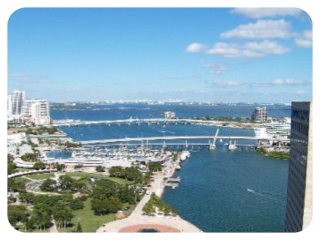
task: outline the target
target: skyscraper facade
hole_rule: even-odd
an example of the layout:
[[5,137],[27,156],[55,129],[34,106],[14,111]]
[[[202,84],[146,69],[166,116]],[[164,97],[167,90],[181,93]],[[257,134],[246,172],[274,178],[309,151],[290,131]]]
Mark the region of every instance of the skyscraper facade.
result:
[[13,91],[12,91],[11,95],[9,95],[8,101],[11,105],[9,109],[8,110],[10,109],[11,112],[9,114],[14,116],[21,115],[23,106],[25,99],[25,92],[23,91],[15,90]]
[[312,215],[312,104],[309,102],[292,102],[291,123],[290,157],[288,176],[287,203],[286,207],[285,230],[287,232],[297,232],[301,231],[310,223]]

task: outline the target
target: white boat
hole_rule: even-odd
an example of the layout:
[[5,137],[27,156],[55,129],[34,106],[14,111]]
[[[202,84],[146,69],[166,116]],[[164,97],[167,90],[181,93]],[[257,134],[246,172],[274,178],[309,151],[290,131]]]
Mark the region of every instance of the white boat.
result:
[[270,137],[267,132],[267,129],[264,127],[260,127],[262,128],[258,128],[254,129],[255,136],[259,138],[268,138]]
[[190,152],[188,151],[182,151],[180,157],[181,160],[185,160],[190,156]]
[[233,144],[231,140],[229,141],[228,150],[232,151],[236,149],[237,149],[236,142],[236,140],[234,140]]

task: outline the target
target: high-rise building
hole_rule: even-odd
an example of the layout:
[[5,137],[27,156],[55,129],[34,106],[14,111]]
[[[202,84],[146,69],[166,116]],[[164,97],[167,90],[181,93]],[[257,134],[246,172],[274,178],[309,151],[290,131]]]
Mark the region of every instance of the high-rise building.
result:
[[45,125],[50,123],[50,118],[49,105],[47,101],[45,100],[25,100],[22,113],[24,117],[29,119],[37,125]]
[[12,117],[12,99],[11,95],[8,95],[7,98],[7,117],[10,118]]
[[255,122],[266,122],[267,120],[267,111],[266,107],[256,107],[253,112],[251,118],[252,121]]
[[167,119],[171,119],[175,118],[175,112],[170,111],[166,111],[165,113],[164,111],[164,117]]
[[310,223],[312,215],[312,139],[312,104],[309,102],[292,102],[291,123],[290,157],[288,176],[287,203],[286,207],[285,230],[287,232],[297,232],[301,231]]
[[17,121],[21,122],[26,121],[30,121],[37,125],[45,125],[50,124],[50,118],[49,105],[46,100],[29,100],[25,98],[25,91],[14,90],[7,98],[7,113],[8,121],[12,122],[13,121]]
[[23,91],[17,90],[13,90],[15,91],[12,91],[11,95],[8,96],[8,114],[14,116],[20,116],[22,112],[23,105],[25,100],[25,92]]

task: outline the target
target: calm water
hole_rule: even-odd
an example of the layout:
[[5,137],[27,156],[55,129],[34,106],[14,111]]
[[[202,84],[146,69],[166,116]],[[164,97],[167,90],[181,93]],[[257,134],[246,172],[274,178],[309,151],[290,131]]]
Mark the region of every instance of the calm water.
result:
[[[191,157],[183,162],[181,171],[175,173],[182,179],[179,187],[175,189],[167,188],[163,196],[163,200],[178,210],[179,215],[197,226],[205,232],[281,232],[284,228],[284,223],[288,161],[264,157],[252,150],[238,150],[230,153],[220,141],[216,152],[194,148],[191,153]],[[178,117],[206,116],[251,117],[253,106],[232,106],[228,107],[214,106],[160,106],[138,105],[105,105],[95,109],[67,111],[52,111],[51,115],[53,119],[62,119],[67,118],[89,120],[140,118],[150,118],[163,117],[163,111],[175,111]],[[75,140],[87,140],[111,138],[182,135],[214,135],[216,127],[189,125],[130,125],[113,126],[100,125],[67,127],[60,128]],[[268,115],[274,117],[290,117],[290,107],[267,107]],[[220,128],[220,135],[253,135],[253,130],[226,128]]]
[[288,165],[286,161],[278,160],[264,157],[257,153],[249,151],[244,151],[230,152],[224,149],[219,149],[215,152],[192,152],[192,157],[185,162],[178,174],[181,178],[181,182],[178,188],[174,189],[167,188],[163,197],[166,202],[174,206],[178,211],[181,217],[193,223],[204,231],[209,232],[272,232],[283,231],[284,227],[284,216],[286,196],[287,170]]

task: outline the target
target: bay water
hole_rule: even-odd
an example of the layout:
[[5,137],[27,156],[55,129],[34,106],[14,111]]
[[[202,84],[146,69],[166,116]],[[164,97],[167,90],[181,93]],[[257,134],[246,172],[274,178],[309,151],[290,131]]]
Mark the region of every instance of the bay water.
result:
[[[218,142],[217,151],[212,152],[206,149],[189,146],[192,155],[186,160],[182,162],[182,168],[175,174],[181,178],[180,185],[176,189],[166,188],[162,199],[175,208],[180,216],[198,227],[205,232],[284,232],[284,224],[287,184],[288,161],[266,157],[249,148],[240,148],[235,151],[228,151],[224,142]],[[174,111],[177,117],[199,117],[203,116],[220,117],[250,117],[253,110],[253,106],[203,106],[130,104],[109,104],[87,109],[73,110],[51,110],[51,116],[53,120],[63,119],[100,120],[125,119],[132,118],[162,118],[164,111]],[[99,124],[99,125],[60,127],[67,135],[77,141],[84,140],[92,140],[114,138],[137,137],[203,135],[213,136],[218,128],[213,126],[163,124],[141,125],[133,124],[111,125]],[[219,127],[219,135],[228,136],[254,136],[253,130],[224,127]],[[290,106],[267,106],[269,116],[276,117],[290,117]]]

